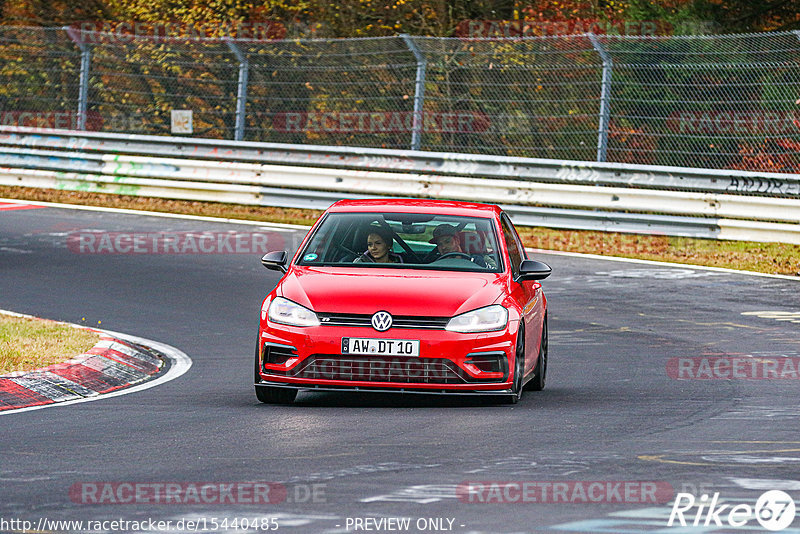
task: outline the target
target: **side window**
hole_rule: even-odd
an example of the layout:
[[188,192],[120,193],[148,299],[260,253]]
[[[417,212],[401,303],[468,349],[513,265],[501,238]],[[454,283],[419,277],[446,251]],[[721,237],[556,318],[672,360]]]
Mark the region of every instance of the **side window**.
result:
[[512,271],[515,277],[518,275],[521,262],[526,257],[518,242],[517,236],[506,215],[504,213],[501,219],[501,224],[503,235],[509,254]]

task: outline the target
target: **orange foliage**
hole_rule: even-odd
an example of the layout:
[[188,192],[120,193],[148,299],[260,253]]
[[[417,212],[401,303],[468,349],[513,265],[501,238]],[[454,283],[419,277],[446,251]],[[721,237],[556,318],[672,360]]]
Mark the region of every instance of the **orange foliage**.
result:
[[767,140],[757,147],[740,145],[739,153],[741,157],[740,161],[728,166],[729,169],[771,172],[786,172],[795,173],[800,172],[800,143],[786,139],[771,142]]
[[617,126],[611,121],[608,134],[609,160],[620,163],[641,164],[653,164],[656,153],[656,137],[650,134],[643,128],[622,128]]

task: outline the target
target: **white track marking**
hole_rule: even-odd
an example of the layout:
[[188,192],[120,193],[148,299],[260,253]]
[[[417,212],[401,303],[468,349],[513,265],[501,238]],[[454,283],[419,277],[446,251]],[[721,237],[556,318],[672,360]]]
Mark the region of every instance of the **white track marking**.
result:
[[269,227],[278,231],[308,230],[311,226],[276,223],[257,221],[191,215],[128,209],[58,203],[34,201],[24,201],[16,199],[10,199],[0,198],[0,202],[6,202],[55,208],[94,211],[124,214],[146,216],[203,221],[210,222]]
[[727,268],[678,263],[619,257],[598,255],[594,254],[535,249],[528,248],[527,251],[536,254],[558,255],[563,256],[630,263],[658,266],[665,266],[685,269],[702,270],[733,274],[773,278],[795,281],[800,281],[800,276],[783,275],[731,269]]
[[[186,373],[192,365],[192,361],[185,353],[174,347],[154,341],[126,334],[92,328],[92,329],[119,339],[128,341],[154,349],[162,353],[170,359],[170,368],[164,375],[138,385],[87,398],[8,410],[0,411],[0,416],[47,408],[66,406],[86,402],[90,402],[142,391],[157,386],[175,379]],[[0,314],[29,318],[36,317],[0,309]],[[76,324],[55,321],[78,328],[87,328]]]

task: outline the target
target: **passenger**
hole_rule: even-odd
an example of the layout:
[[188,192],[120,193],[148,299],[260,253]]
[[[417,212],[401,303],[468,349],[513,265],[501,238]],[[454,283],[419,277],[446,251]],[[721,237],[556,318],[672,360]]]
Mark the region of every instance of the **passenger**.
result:
[[391,251],[393,243],[393,238],[390,231],[383,228],[374,227],[370,227],[367,239],[367,250],[360,256],[354,260],[354,264],[363,262],[372,263],[403,263],[402,258]]

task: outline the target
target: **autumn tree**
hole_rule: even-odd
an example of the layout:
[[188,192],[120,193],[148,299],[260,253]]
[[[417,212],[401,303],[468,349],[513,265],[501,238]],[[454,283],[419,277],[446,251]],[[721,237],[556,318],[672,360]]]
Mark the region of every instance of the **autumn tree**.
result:
[[107,20],[116,16],[113,7],[105,0],[81,0],[77,2],[72,2],[68,0],[53,1],[47,0],[0,0],[0,20],[3,25],[34,26],[59,26],[86,20]]

